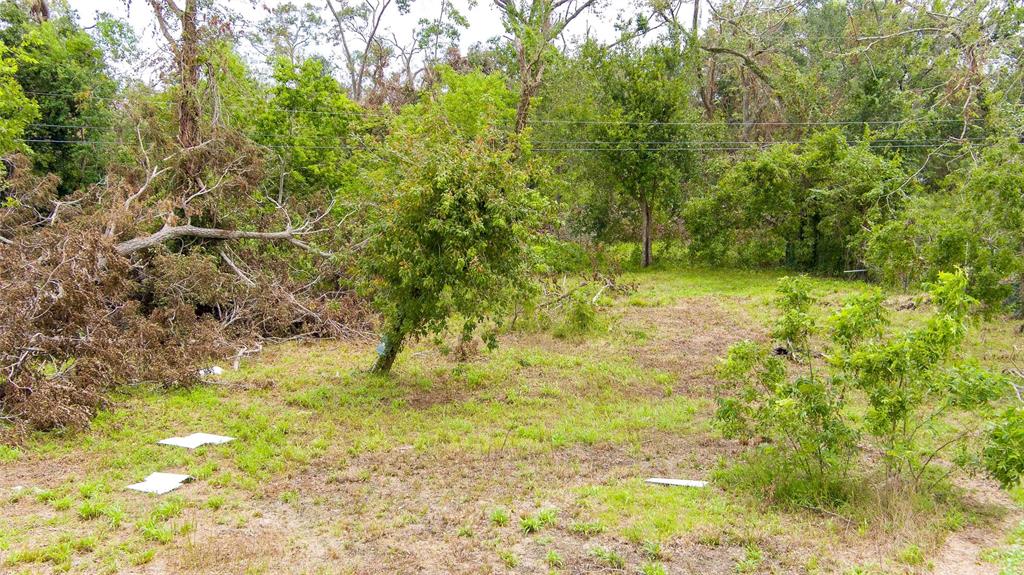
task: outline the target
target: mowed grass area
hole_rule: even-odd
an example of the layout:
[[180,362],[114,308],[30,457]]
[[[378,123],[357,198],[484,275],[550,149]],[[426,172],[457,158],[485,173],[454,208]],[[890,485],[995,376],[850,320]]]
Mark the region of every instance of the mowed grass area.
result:
[[[902,573],[941,570],[948,539],[966,531],[981,535],[988,570],[1012,573],[1021,566],[1020,531],[999,531],[1017,512],[1007,496],[976,480],[907,499],[891,514],[868,502],[835,511],[779,508],[755,499],[729,471],[745,448],[721,438],[711,425],[716,387],[712,366],[733,341],[765,337],[776,280],[784,274],[667,268],[623,274],[637,289],[607,301],[599,330],[564,340],[545,332],[507,333],[498,349],[460,363],[423,343],[403,353],[391,378],[373,377],[361,371],[371,364],[374,342],[281,343],[207,385],[170,391],[146,385],[119,392],[86,430],[36,434],[18,449],[0,448],[0,572],[35,573]],[[969,352],[993,368],[1014,363],[1015,324],[995,319],[979,326]],[[124,490],[153,471],[186,472],[197,480],[159,498]],[[197,431],[231,435],[235,442],[189,450],[155,444],[158,439]],[[840,280],[816,280],[817,294],[830,306],[866,285]],[[663,488],[642,483],[651,475],[713,480],[707,489]],[[913,323],[915,311],[906,311],[899,320]]]

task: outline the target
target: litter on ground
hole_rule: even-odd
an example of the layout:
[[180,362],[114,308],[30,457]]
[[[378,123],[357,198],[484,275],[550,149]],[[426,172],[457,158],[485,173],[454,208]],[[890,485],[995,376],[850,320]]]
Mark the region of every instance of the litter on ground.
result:
[[176,489],[184,483],[192,480],[192,476],[186,475],[169,473],[155,472],[147,476],[143,482],[138,483],[127,486],[128,489],[161,495]]
[[650,478],[646,480],[647,483],[672,486],[695,487],[706,487],[707,481],[678,479],[656,478]]
[[234,438],[225,436],[203,433],[194,433],[184,437],[173,437],[158,441],[159,444],[183,447],[190,449],[194,449],[205,444],[222,444],[233,440]]
[[215,375],[218,376],[224,374],[224,369],[219,366],[213,366],[209,368],[200,369],[198,373],[200,377],[207,377],[211,375]]

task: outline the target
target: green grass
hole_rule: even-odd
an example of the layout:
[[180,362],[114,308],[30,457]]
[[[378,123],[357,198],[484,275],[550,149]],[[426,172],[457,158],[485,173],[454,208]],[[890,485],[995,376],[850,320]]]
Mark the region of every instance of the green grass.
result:
[[555,510],[548,509],[540,511],[535,514],[525,516],[521,518],[520,525],[523,532],[528,534],[533,533],[537,533],[546,527],[554,525],[557,517],[557,514]]
[[503,508],[497,508],[492,511],[489,516],[490,522],[499,527],[503,527],[509,523],[511,519],[509,512]]
[[59,542],[39,547],[33,547],[20,550],[13,553],[7,558],[7,565],[12,566],[28,563],[51,563],[59,571],[66,571],[70,569],[72,558],[76,555],[90,552],[94,550],[97,544],[96,539],[91,537],[77,538],[62,536]]
[[613,485],[588,487],[580,490],[579,498],[581,505],[590,510],[596,520],[628,540],[640,545],[646,541],[661,542],[685,534],[699,534],[710,531],[720,531],[734,524],[758,524],[763,528],[769,528],[775,519],[745,507],[721,493],[711,489],[665,487],[648,484],[638,479]]
[[999,575],[1019,575],[1024,574],[1024,521],[1021,521],[1011,532],[1008,536],[1005,544],[988,550],[983,555],[983,559],[999,566]]
[[611,569],[621,570],[626,568],[626,561],[620,554],[615,551],[601,547],[596,547],[591,549],[591,555]]
[[[624,274],[638,289],[601,310],[600,328],[562,341],[548,333],[519,334],[515,342],[461,364],[439,355],[426,343],[413,344],[400,358],[392,378],[375,377],[363,372],[372,360],[373,344],[353,342],[291,343],[267,347],[263,354],[221,377],[219,384],[170,389],[145,384],[116,392],[87,429],[33,434],[19,448],[0,448],[0,465],[40,464],[48,460],[83,462],[69,471],[42,478],[37,485],[0,502],[0,550],[10,565],[46,564],[77,572],[112,572],[148,562],[183,545],[196,522],[243,528],[272,506],[302,515],[311,505],[324,506],[328,530],[341,542],[354,533],[371,540],[423,521],[428,511],[416,506],[397,509],[371,499],[383,475],[402,472],[403,456],[430,462],[495,461],[496,471],[515,474],[496,496],[474,486],[456,495],[470,510],[452,516],[447,532],[467,545],[486,545],[487,555],[503,564],[571,568],[573,556],[613,570],[629,554],[609,547],[609,540],[631,545],[643,560],[628,566],[631,572],[664,573],[670,558],[661,550],[676,539],[732,549],[741,558],[737,569],[762,570],[768,553],[757,539],[812,533],[825,542],[834,534],[814,530],[822,518],[801,510],[781,510],[758,503],[748,491],[728,483],[703,489],[668,488],[643,484],[640,470],[667,460],[657,443],[662,438],[693,445],[689,463],[704,469],[715,467],[700,445],[719,440],[709,424],[714,398],[680,389],[679,375],[651,367],[635,353],[660,335],[655,327],[616,319],[643,307],[676,305],[682,298],[711,298],[722,307],[765,322],[779,272],[705,270],[663,266]],[[166,497],[148,497],[123,490],[155,470],[193,474],[197,481]],[[309,496],[289,480],[311,469],[326,479],[343,476],[352,483],[352,499]],[[578,484],[588,471],[579,454],[607,454],[636,478]],[[159,439],[201,430],[233,436],[234,442],[188,450],[155,444]],[[1004,360],[1013,337],[1008,322],[982,324],[991,361]],[[860,282],[813,279],[816,293],[829,302],[865,287]],[[933,511],[949,530],[979,521],[969,512],[947,504]],[[546,537],[570,537],[580,545],[574,554],[568,547],[547,548]],[[916,555],[895,550],[890,559],[918,567]],[[1014,561],[1016,541],[1003,556],[1007,565]],[[362,460],[385,462],[383,467],[359,467]],[[432,475],[431,463],[416,474]]]
[[0,445],[0,464],[16,461],[21,457],[21,451],[13,447],[4,445]]
[[121,506],[112,503],[94,500],[89,500],[82,503],[78,508],[78,518],[85,520],[92,520],[100,518],[106,518],[112,527],[119,527],[125,516],[125,513]]

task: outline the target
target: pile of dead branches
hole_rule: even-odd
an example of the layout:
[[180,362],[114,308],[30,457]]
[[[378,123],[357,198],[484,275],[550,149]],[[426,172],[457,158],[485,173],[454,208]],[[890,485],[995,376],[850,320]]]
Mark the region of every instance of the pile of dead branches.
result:
[[[205,187],[184,197],[174,193],[179,183],[162,180],[162,167],[146,165],[135,168],[113,167],[104,185],[59,198],[54,176],[32,174],[25,157],[12,156],[13,174],[3,182],[4,198],[0,208],[0,295],[0,417],[10,423],[0,429],[48,428],[84,424],[103,402],[104,392],[115,386],[143,382],[177,386],[197,381],[198,370],[212,359],[239,355],[239,350],[256,349],[264,338],[363,336],[372,330],[373,317],[367,305],[351,290],[334,258],[303,240],[308,232],[319,232],[322,213],[295,223],[283,205],[261,212],[245,200],[247,174],[224,169],[215,189]],[[217,205],[227,192],[230,203],[267,220],[256,222],[279,231],[249,231],[236,228]],[[219,227],[192,224],[196,221],[220,221]],[[269,250],[263,240],[289,247]],[[302,274],[293,269],[296,261],[302,261]]]

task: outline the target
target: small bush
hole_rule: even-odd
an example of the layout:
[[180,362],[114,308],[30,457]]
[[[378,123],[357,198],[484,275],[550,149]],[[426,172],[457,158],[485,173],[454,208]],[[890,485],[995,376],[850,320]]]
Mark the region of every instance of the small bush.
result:
[[[864,446],[880,454],[887,477],[917,485],[942,453],[957,451],[956,464],[967,465],[980,460],[994,477],[1009,486],[1024,474],[1024,419],[1016,409],[994,417],[992,407],[1009,389],[1002,377],[956,359],[968,332],[969,316],[977,301],[967,295],[968,279],[963,272],[940,274],[930,289],[934,310],[921,326],[887,334],[888,312],[882,307],[883,295],[876,290],[854,297],[826,320],[827,330],[818,327],[806,281],[786,278],[780,282],[779,317],[773,335],[787,352],[788,360],[765,346],[746,341],[731,348],[719,367],[720,377],[739,386],[739,393],[720,399],[715,422],[724,435],[749,441],[766,440],[759,451],[771,465],[760,465],[757,457],[748,460],[748,477],[732,479],[771,488],[773,497],[806,505],[834,504],[845,497],[848,474],[854,461],[860,462]],[[979,417],[990,422],[987,446],[977,454],[981,438],[974,425],[960,422]],[[820,353],[812,347],[823,336],[828,342]],[[854,401],[865,407],[863,415],[850,407]],[[825,366],[815,360],[816,355],[826,358]],[[929,442],[924,437],[940,438]]]
[[570,301],[566,304],[561,322],[554,332],[557,337],[563,338],[578,337],[591,332],[597,325],[599,320],[596,306],[587,294],[582,291],[578,291],[572,294]]
[[1018,407],[1006,410],[998,421],[994,423],[988,434],[988,440],[983,451],[984,464],[988,472],[1005,486],[1019,485],[1024,474],[1024,409]]

